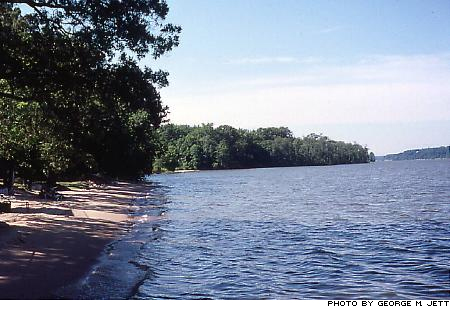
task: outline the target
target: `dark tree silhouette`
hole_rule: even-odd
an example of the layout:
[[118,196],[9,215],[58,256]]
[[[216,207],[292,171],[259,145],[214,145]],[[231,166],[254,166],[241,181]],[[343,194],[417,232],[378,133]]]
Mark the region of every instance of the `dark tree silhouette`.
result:
[[0,138],[0,171],[6,179],[16,170],[24,177],[36,178],[44,177],[52,183],[57,177],[73,176],[96,172],[123,177],[138,177],[150,171],[152,159],[155,149],[155,131],[167,113],[167,108],[161,103],[158,88],[167,85],[167,73],[139,67],[137,62],[149,53],[156,58],[178,46],[180,27],[164,22],[169,8],[164,0],[109,1],[91,0],[48,0],[44,1],[0,1]]

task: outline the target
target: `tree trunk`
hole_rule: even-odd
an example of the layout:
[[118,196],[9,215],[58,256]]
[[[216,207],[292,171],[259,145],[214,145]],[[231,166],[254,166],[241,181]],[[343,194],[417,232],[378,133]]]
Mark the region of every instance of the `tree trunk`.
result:
[[50,170],[47,176],[46,185],[49,187],[47,188],[52,188],[56,186],[56,178],[55,174],[51,171]]
[[15,170],[13,165],[11,164],[6,171],[5,179],[4,180],[4,184],[6,187],[8,191],[8,195],[13,195],[14,193],[14,188],[15,174]]

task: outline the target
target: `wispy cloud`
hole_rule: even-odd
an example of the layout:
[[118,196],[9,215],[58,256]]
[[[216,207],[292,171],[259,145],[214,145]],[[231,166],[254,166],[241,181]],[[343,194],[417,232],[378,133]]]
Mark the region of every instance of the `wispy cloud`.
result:
[[236,64],[243,65],[250,64],[248,65],[269,64],[291,64],[295,63],[302,64],[309,64],[316,63],[321,61],[321,59],[317,57],[306,57],[302,58],[282,56],[276,57],[248,57],[230,60],[226,63],[231,64]]
[[[271,75],[211,84],[198,88],[202,89],[195,93],[179,93],[166,96],[166,102],[171,106],[172,119],[182,122],[199,122],[208,120],[219,123],[229,123],[241,126],[250,125],[254,126],[283,124],[294,126],[299,123],[344,123],[417,121],[450,120],[450,56],[442,55],[415,55],[373,56],[367,57],[356,63],[338,66],[323,65],[299,70],[288,75]],[[293,61],[289,58],[281,61]],[[202,109],[202,113],[195,112]]]
[[297,62],[297,58],[293,57],[255,57],[253,58],[243,58],[231,60],[227,63],[232,64],[268,64],[279,63],[277,64],[284,63],[293,63]]
[[319,65],[302,68],[300,72],[288,74],[275,74],[264,76],[257,76],[238,81],[233,81],[234,84],[240,84],[245,87],[252,86],[276,87],[328,85],[333,84],[357,84],[361,85],[365,84],[410,83],[441,83],[445,81],[449,82],[450,74],[450,54],[434,54],[430,55],[372,55],[363,57],[354,63],[342,65],[323,61],[315,63]]

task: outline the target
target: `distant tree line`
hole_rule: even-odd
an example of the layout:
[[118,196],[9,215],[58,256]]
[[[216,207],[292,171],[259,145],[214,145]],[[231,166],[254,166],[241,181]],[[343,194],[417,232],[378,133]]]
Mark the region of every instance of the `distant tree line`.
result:
[[384,160],[407,160],[430,159],[437,159],[450,158],[450,146],[444,146],[440,147],[430,148],[418,149],[408,150],[401,153],[395,154],[389,154],[383,157]]
[[160,150],[157,154],[153,167],[154,172],[167,171],[173,171],[179,169],[223,169],[269,167],[316,165],[327,165],[361,163],[369,162],[368,149],[358,144],[332,140],[325,136],[316,134],[311,134],[302,138],[296,138],[287,127],[278,127],[260,128],[256,130],[237,129],[227,125],[223,125],[216,128],[211,124],[195,126],[168,124],[161,127],[157,130],[160,146]]

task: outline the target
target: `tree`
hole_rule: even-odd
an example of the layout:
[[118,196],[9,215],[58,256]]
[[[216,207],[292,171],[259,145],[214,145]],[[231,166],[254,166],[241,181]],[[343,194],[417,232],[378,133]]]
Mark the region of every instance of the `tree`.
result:
[[354,163],[367,163],[369,158],[367,149],[355,143],[347,143],[334,141],[323,135],[311,134],[303,138],[295,138],[288,128],[262,128],[252,131],[234,128],[230,126],[221,126],[214,128],[211,124],[193,127],[182,125],[167,124],[158,129],[157,133],[160,139],[162,146],[158,156],[155,171],[182,169],[220,169],[288,166],[345,164]]
[[[40,1],[16,0],[0,2],[0,95],[3,117],[7,117],[6,111],[25,104],[35,107],[26,116],[34,121],[33,129],[24,121],[15,121],[11,126],[1,125],[0,134],[12,139],[16,130],[32,137],[27,143],[21,142],[22,146],[34,153],[33,168],[41,170],[47,179],[84,173],[99,172],[114,176],[129,177],[138,177],[151,170],[152,158],[156,148],[154,132],[167,114],[167,109],[161,101],[157,87],[167,86],[167,73],[139,67],[138,61],[148,54],[156,58],[178,46],[180,27],[164,22],[169,10],[165,0],[139,0],[131,1],[109,0],[52,0]],[[8,170],[23,165],[26,161],[20,153],[26,153],[24,149],[15,153],[4,147],[0,152],[0,162],[4,162],[0,169]]]
[[264,140],[272,140],[277,137],[286,138],[292,138],[293,136],[292,132],[286,127],[280,127],[278,128],[274,127],[271,127],[267,128],[260,128],[256,130],[255,135]]

